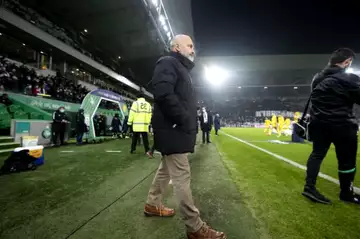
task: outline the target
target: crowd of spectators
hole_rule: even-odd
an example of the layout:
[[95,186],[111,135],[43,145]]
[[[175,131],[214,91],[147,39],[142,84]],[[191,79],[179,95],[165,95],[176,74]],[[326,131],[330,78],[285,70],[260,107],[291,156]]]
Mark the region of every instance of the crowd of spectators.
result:
[[[9,62],[6,58],[0,56],[0,91],[10,91],[16,93],[21,93],[26,95],[47,97],[52,99],[74,103],[81,103],[83,99],[89,91],[88,89],[72,80],[65,77],[58,73],[54,76],[39,76],[34,69],[31,69],[23,65],[18,66],[17,64]],[[118,105],[108,101],[103,101],[101,105],[102,108],[111,109],[118,109]],[[128,101],[126,102],[128,105],[132,103]],[[122,92],[115,92],[120,94]]]
[[[102,60],[83,48],[82,45],[82,38],[80,33],[60,27],[42,16],[33,9],[23,5],[17,0],[5,0],[4,5],[5,7],[22,18],[33,24],[37,27],[48,33],[84,54],[100,63],[105,64]],[[65,78],[61,79],[57,76],[50,80],[56,85],[56,82],[62,81],[65,79],[66,84],[70,84],[67,91],[61,92],[52,92],[51,96],[55,99],[63,100],[76,103],[81,102],[82,98],[87,93],[85,88],[80,86]],[[118,86],[115,88],[113,84],[109,84],[99,79],[93,79],[90,81],[84,80],[86,81],[99,87],[99,88],[106,89],[119,94],[130,99],[135,99],[135,96],[126,91],[118,90]],[[47,89],[51,91],[46,83],[47,80],[37,77],[29,76],[32,78],[36,78],[39,82],[33,86],[28,88],[28,91],[38,91],[42,92]],[[105,103],[109,107],[117,108],[111,103]],[[46,82],[43,88],[42,86],[42,82]],[[131,102],[127,100],[127,104],[131,104]],[[77,92],[74,96],[73,92]]]

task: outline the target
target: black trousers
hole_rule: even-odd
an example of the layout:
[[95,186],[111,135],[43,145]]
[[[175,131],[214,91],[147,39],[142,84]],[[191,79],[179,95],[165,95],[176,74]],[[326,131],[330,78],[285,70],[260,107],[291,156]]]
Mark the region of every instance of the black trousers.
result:
[[131,146],[131,150],[132,152],[136,150],[136,146],[138,141],[140,137],[140,135],[142,136],[145,152],[147,152],[149,151],[149,147],[148,134],[147,132],[133,132],[132,142]]
[[317,178],[321,164],[326,155],[332,142],[334,144],[338,163],[338,173],[340,184],[341,192],[347,193],[352,190],[352,183],[354,180],[356,168],[356,160],[358,140],[357,134],[358,128],[356,125],[347,125],[337,126],[316,121],[312,121],[309,126],[309,130],[310,136],[313,142],[313,150],[307,162],[307,167],[306,186],[311,187],[315,187]]
[[58,139],[59,137],[60,139],[60,144],[63,145],[64,143],[64,136],[66,128],[66,125],[62,123],[53,123],[52,128],[52,140],[54,145],[57,145]]
[[203,143],[208,142],[206,143],[210,143],[210,138],[209,131],[202,131],[202,139]]

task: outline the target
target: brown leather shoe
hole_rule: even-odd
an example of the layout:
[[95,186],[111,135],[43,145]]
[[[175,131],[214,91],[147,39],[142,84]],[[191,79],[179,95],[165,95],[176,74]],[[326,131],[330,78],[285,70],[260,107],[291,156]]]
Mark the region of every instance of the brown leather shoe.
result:
[[204,224],[201,229],[196,232],[188,233],[187,235],[188,239],[225,239],[227,238],[225,234],[222,232],[220,232],[216,231],[206,224],[204,222]]
[[154,206],[147,204],[146,203],[144,210],[144,212],[145,216],[149,216],[149,217],[153,216],[164,217],[171,217],[175,215],[175,210],[173,209],[168,208],[163,205],[158,206]]

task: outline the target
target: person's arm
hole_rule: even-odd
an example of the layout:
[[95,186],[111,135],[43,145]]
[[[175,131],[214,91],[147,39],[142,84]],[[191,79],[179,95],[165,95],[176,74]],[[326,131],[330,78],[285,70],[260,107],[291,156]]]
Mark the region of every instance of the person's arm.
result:
[[159,107],[161,111],[166,117],[170,119],[173,124],[181,125],[185,125],[189,119],[189,115],[182,105],[178,97],[174,91],[178,78],[175,63],[175,59],[168,57],[159,61],[156,66],[153,77],[152,84],[154,91],[154,99],[156,103]]
[[353,78],[350,82],[352,83],[349,88],[349,94],[354,103],[360,105],[360,77],[356,76],[358,75],[351,74],[351,77]]
[[133,123],[134,117],[137,112],[138,108],[137,110],[137,104],[135,101],[132,105],[132,106],[130,110],[129,116],[127,124],[130,125],[134,124]]

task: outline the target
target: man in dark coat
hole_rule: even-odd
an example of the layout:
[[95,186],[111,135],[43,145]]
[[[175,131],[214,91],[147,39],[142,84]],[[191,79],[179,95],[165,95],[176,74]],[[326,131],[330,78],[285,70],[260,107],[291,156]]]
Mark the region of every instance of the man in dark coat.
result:
[[211,112],[205,109],[207,108],[203,107],[201,113],[200,120],[200,124],[202,132],[202,140],[204,145],[206,143],[204,142],[210,143],[210,132],[212,128],[213,122],[213,120]]
[[82,144],[82,141],[83,135],[86,131],[87,133],[87,127],[85,123],[84,110],[85,109],[79,109],[79,110],[76,116],[76,140],[78,145]]
[[53,114],[53,122],[52,126],[53,140],[53,144],[56,145],[57,145],[57,139],[60,138],[60,144],[63,145],[64,145],[64,137],[67,125],[69,123],[68,118],[65,113],[65,108],[63,107],[59,107]]
[[196,120],[197,114],[196,105],[195,92],[189,72],[194,66],[194,46],[191,37],[180,35],[175,37],[171,43],[171,53],[167,56],[161,57],[158,61],[155,68],[152,83],[155,105],[152,120],[152,124],[154,132],[155,149],[163,154],[162,160],[154,179],[148,195],[147,201],[144,210],[145,215],[152,216],[160,216],[167,217],[174,216],[175,210],[163,206],[162,201],[163,196],[171,178],[177,200],[179,204],[181,215],[185,223],[188,232],[188,237],[193,239],[202,238],[214,238],[223,239],[227,237],[222,232],[218,232],[208,226],[201,220],[199,211],[194,204],[190,187],[190,167],[187,155],[194,152],[196,137]]
[[120,126],[122,126],[121,121],[119,117],[119,115],[120,114],[116,113],[112,120],[111,127],[112,127],[113,137],[114,139],[117,135],[118,138],[120,138]]
[[216,114],[214,119],[214,123],[215,133],[218,137],[218,131],[219,131],[221,127],[220,124],[221,126],[220,118],[219,114]]
[[352,62],[355,57],[355,53],[351,50],[346,48],[341,48],[334,52],[331,57],[328,66],[314,77],[312,84],[311,103],[309,131],[309,135],[313,143],[313,150],[307,162],[307,170],[306,183],[302,194],[314,201],[325,204],[329,204],[332,202],[319,192],[316,188],[316,181],[320,168],[321,164],[327,153],[331,144],[334,143],[338,164],[338,173],[340,184],[340,192],[339,196],[340,200],[360,205],[360,196],[355,194],[353,188],[353,182],[355,177],[358,142],[358,125],[353,110],[354,104],[360,104],[360,80],[359,76],[350,73],[346,73],[346,69],[350,67]]

